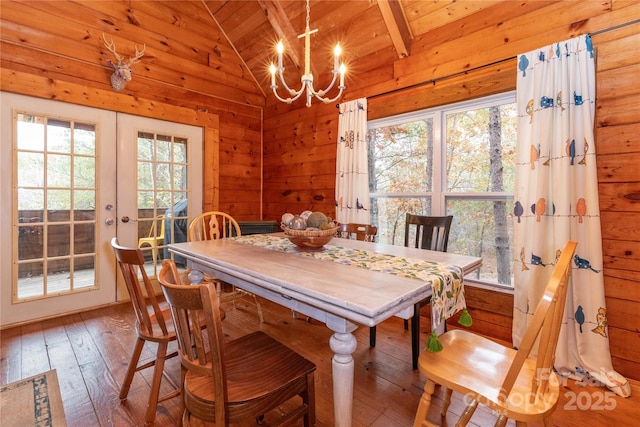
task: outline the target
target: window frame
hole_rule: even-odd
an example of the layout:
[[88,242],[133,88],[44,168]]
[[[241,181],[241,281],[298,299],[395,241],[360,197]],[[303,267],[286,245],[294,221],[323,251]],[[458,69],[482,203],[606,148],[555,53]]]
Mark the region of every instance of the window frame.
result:
[[[370,192],[370,199],[393,198],[418,198],[429,197],[431,201],[431,214],[435,216],[446,216],[447,201],[453,200],[502,201],[514,201],[514,191],[496,192],[480,192],[476,191],[464,192],[447,191],[446,158],[447,131],[445,123],[447,115],[472,110],[498,105],[511,104],[516,104],[516,91],[510,91],[502,93],[430,108],[368,121],[367,126],[367,131],[377,128],[400,124],[414,121],[431,119],[433,132],[433,159],[432,191],[419,192]],[[511,284],[505,284],[469,277],[465,280],[481,287],[509,292],[513,290],[513,270]],[[512,249],[513,241],[509,240]]]

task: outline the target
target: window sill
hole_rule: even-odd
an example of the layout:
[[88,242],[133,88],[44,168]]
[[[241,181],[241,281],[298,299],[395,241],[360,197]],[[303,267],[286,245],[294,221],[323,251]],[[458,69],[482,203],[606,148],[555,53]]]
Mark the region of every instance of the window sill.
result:
[[490,283],[478,281],[473,279],[469,279],[465,278],[464,283],[465,287],[473,287],[501,293],[512,295],[514,294],[514,288],[510,286]]

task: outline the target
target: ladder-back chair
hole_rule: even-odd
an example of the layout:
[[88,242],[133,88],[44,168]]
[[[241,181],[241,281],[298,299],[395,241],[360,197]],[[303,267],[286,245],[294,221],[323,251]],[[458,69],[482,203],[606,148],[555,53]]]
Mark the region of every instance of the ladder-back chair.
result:
[[363,241],[373,242],[377,233],[377,227],[366,224],[349,223],[345,224],[341,224],[339,229],[337,232],[337,236],[341,238],[353,239]]
[[[189,225],[188,236],[188,241],[216,240],[231,237],[241,237],[241,230],[239,225],[235,219],[227,213],[216,211],[210,211],[201,214],[194,218]],[[264,322],[262,307],[257,297],[253,294],[231,285],[231,291],[225,291],[226,284],[218,279],[208,274],[205,274],[205,280],[215,282],[221,302],[233,301],[235,307],[235,300],[245,296],[253,296],[256,306],[261,324]]]
[[[445,216],[439,217],[418,215],[407,213],[405,223],[405,231],[404,246],[423,249],[443,252],[447,252],[448,241],[451,225],[453,220],[453,216]],[[414,311],[411,321],[412,361],[413,369],[417,369],[418,357],[420,353],[420,309],[430,302],[430,296],[414,305]],[[375,326],[370,328],[370,346],[375,347],[376,331]],[[408,320],[404,319],[404,329],[409,330]]]
[[[198,285],[175,285],[170,260],[166,260],[159,274],[159,282],[170,306],[177,334],[184,379],[183,394],[184,411],[181,425],[190,426],[191,416],[220,427],[255,419],[260,425],[266,414],[276,408],[282,411],[286,402],[287,413],[281,416],[279,425],[292,425],[295,420],[304,419],[304,427],[315,426],[314,364],[260,330],[240,338],[225,342],[221,324],[219,301],[214,285],[209,281]],[[208,331],[203,334],[199,328],[192,326],[200,320],[205,320]],[[299,395],[302,401],[294,406],[287,402]]]
[[[436,383],[447,388],[441,414],[446,415],[453,391],[459,392],[470,402],[456,425],[466,425],[478,404],[483,404],[499,414],[495,426],[504,426],[509,418],[514,419],[518,427],[530,422],[543,422],[545,426],[553,426],[552,414],[557,405],[559,393],[559,381],[553,368],[556,348],[564,313],[568,282],[571,272],[571,263],[577,244],[570,240],[563,249],[518,349],[504,346],[486,338],[468,331],[458,329],[447,332],[439,337],[443,349],[439,352],[424,351],[419,358],[419,370],[427,379],[414,422],[414,427],[434,426],[426,418]],[[537,356],[531,355],[537,341]]]
[[[119,397],[123,401],[127,398],[134,375],[138,371],[154,366],[154,369],[147,409],[145,416],[145,425],[151,425],[155,418],[157,403],[180,395],[179,388],[162,397],[159,394],[165,361],[170,358],[177,356],[177,351],[167,355],[168,343],[177,340],[169,308],[165,303],[163,308],[156,298],[154,289],[144,268],[144,259],[142,251],[137,248],[129,248],[119,245],[117,238],[113,238],[111,242],[116,258],[122,272],[136,317],[136,327],[137,339],[121,389]],[[157,343],[156,355],[153,361],[138,366],[145,342]],[[141,285],[138,278],[138,272],[140,272],[144,289]]]
[[443,252],[447,252],[449,234],[453,218],[453,216],[443,216],[439,217],[433,216],[424,216],[407,213],[405,224],[405,235],[404,246]]

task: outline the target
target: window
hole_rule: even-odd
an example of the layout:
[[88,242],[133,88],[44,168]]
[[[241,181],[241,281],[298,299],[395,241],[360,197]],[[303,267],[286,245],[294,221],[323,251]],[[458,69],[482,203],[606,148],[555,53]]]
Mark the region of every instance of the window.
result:
[[512,286],[511,254],[513,202],[517,116],[514,93],[510,93],[369,122],[369,169],[371,204],[371,222],[378,227],[378,242],[399,245],[404,245],[405,213],[437,216],[454,215],[448,246],[449,251],[483,258],[483,266],[469,278],[484,282]]

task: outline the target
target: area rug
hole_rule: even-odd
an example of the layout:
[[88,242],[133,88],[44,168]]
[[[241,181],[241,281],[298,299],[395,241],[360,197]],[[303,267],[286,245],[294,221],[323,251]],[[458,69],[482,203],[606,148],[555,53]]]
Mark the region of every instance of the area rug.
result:
[[66,422],[56,371],[52,370],[47,372],[14,382],[0,387],[0,426],[5,427],[21,427],[26,426],[49,427],[66,427]]

